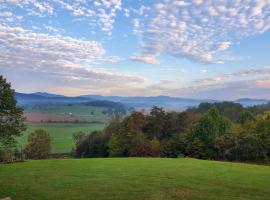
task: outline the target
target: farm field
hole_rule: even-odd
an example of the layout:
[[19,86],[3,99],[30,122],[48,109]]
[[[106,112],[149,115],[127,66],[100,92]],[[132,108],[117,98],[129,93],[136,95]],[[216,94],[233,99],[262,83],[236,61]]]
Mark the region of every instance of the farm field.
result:
[[101,200],[158,200],[162,199],[171,200],[175,199],[198,200],[268,200],[270,196],[270,166],[264,166],[224,162],[209,161],[192,159],[144,158],[101,158],[99,159],[58,159],[29,161],[12,164],[4,164],[0,165],[0,198],[10,196],[13,200],[50,199],[78,199],[82,200],[86,199]]
[[[46,106],[36,106],[32,108],[26,108],[25,110],[25,114],[31,119],[34,117],[31,114],[35,116],[37,115],[41,115],[39,120],[47,121],[46,120],[46,118],[49,118],[50,114],[51,116],[50,120],[53,121],[54,119],[62,121],[66,118],[67,121],[70,121],[71,119],[76,120],[76,119],[82,121],[96,121],[105,123],[109,118],[110,117],[103,112],[108,110],[106,108],[89,106],[79,105],[48,105]],[[44,115],[48,116],[44,119]],[[38,122],[38,119],[33,120]],[[62,119],[60,118],[62,115]]]
[[18,143],[24,147],[27,143],[27,137],[30,133],[35,131],[37,129],[43,129],[49,133],[53,139],[52,142],[52,149],[51,153],[67,153],[71,152],[71,151],[74,146],[73,137],[72,139],[73,134],[79,131],[87,132],[88,133],[95,130],[101,130],[104,126],[104,124],[96,123],[27,123],[27,129],[23,134],[22,136],[18,138]]
[[52,142],[52,149],[51,153],[70,153],[74,145],[73,139],[72,137],[74,133],[81,131],[88,133],[97,130],[101,130],[109,119],[108,115],[103,112],[108,110],[106,108],[89,106],[79,105],[59,105],[55,105],[37,106],[30,108],[25,108],[24,115],[27,120],[27,129],[22,136],[18,138],[18,143],[24,147],[27,143],[27,137],[30,133],[35,131],[37,129],[43,129],[49,133],[53,139]]

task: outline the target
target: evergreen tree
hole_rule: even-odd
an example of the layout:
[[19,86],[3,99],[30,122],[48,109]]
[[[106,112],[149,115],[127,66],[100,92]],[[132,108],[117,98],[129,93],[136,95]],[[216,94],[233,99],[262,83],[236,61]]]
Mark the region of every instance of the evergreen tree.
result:
[[3,76],[0,76],[0,147],[9,148],[14,146],[16,142],[15,137],[20,136],[22,131],[23,131],[27,128],[23,122],[24,121],[23,114],[23,109],[17,107],[17,103],[15,98],[15,94],[14,90],[11,89],[11,84],[6,82],[6,79],[3,78]]

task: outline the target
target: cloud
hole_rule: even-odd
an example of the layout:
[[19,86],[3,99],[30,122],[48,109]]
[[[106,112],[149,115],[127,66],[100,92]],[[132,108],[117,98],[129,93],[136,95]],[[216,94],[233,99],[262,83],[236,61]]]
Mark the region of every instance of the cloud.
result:
[[11,12],[5,11],[6,12],[1,12],[0,15],[0,17],[11,17],[13,14]]
[[266,88],[270,89],[270,77],[267,78],[259,80],[256,80],[255,83],[256,86],[262,88]]
[[[35,74],[39,74],[42,75],[42,79],[47,78],[48,84],[55,81],[55,85],[72,86],[75,88],[90,88],[90,85],[101,90],[109,90],[113,88],[121,88],[132,87],[138,84],[142,84],[145,80],[141,77],[103,69],[96,67],[105,63],[109,63],[118,61],[118,57],[108,56],[100,43],[93,41],[81,40],[69,37],[65,37],[58,35],[50,35],[41,33],[37,33],[18,27],[13,27],[0,25],[0,70],[12,72],[18,74],[27,72],[30,77]],[[38,85],[39,80],[36,80],[35,84]]]
[[232,100],[240,98],[256,98],[254,99],[261,98],[270,99],[270,89],[269,87],[270,77],[266,78],[255,80],[237,80],[231,81],[216,85],[211,85],[213,86],[208,85],[203,87],[199,85],[195,85],[178,87],[172,87],[169,84],[169,87],[165,85],[161,82],[155,85],[148,86],[148,87],[140,92],[146,95],[167,95],[172,96],[193,98],[200,99],[205,99],[228,100]]
[[161,68],[161,71],[164,72],[185,72],[188,71],[184,68],[178,67],[169,66],[165,66]]
[[246,97],[253,98],[265,98],[270,99],[270,67],[265,66],[267,67],[255,68],[247,70],[242,70],[230,73],[221,74],[221,75],[202,79],[198,79],[191,81],[184,81],[183,78],[177,79],[168,79],[162,80],[154,84],[147,85],[146,87],[139,89],[137,88],[136,92],[142,95],[165,95],[183,97],[189,97],[201,99],[206,99],[213,98],[211,99],[230,100]]
[[[257,84],[262,82],[266,83],[270,81],[270,77],[266,78],[267,77],[255,80],[254,79],[242,80],[236,80],[224,83],[218,87],[207,87],[204,89],[197,89],[193,90],[189,88],[190,89],[181,89],[183,90],[177,92],[178,96],[180,94],[185,95],[191,97],[200,98],[204,98],[208,99],[210,98],[214,99],[227,100],[232,100],[240,98],[254,98],[256,99],[261,98],[270,99],[270,88],[259,84]],[[192,91],[194,92],[189,92]]]
[[169,0],[156,2],[148,13],[149,17],[142,19],[140,24],[140,28],[136,27],[137,31],[140,35],[143,52],[139,57],[146,55],[148,59],[154,60],[158,56],[163,53],[177,57],[188,59],[203,63],[214,63],[219,64],[225,62],[222,58],[222,52],[230,48],[230,46],[241,41],[242,38],[263,33],[270,28],[270,2],[265,0],[257,1],[253,0],[233,1],[217,1],[213,0],[201,1],[196,0],[190,1]]
[[209,71],[207,69],[206,69],[199,70],[203,73],[207,73]]
[[[187,80],[190,76],[192,71],[177,79],[170,79],[169,75],[178,76],[185,69],[175,66],[175,60],[168,60],[163,66],[158,56],[167,55],[207,64],[212,63],[220,64],[229,61],[239,60],[238,55],[230,55],[230,48],[234,45],[240,43],[242,39],[256,35],[262,34],[270,28],[270,2],[266,0],[243,0],[225,1],[203,0],[162,0],[150,1],[143,5],[139,3],[129,3],[119,0],[73,0],[50,0],[46,1],[32,0],[0,0],[0,73],[9,72],[11,80],[16,80],[15,76],[28,73],[33,87],[39,87],[40,79],[44,79],[42,84],[51,86],[58,91],[73,92],[133,95],[155,95],[166,94],[174,96],[197,96],[209,94],[214,95],[213,90],[220,94],[219,90],[229,92],[229,87],[232,93],[238,94],[247,89],[264,91],[268,90],[270,73],[269,67],[245,70],[194,80]],[[118,52],[123,48],[129,51],[120,54],[124,56],[137,47],[133,40],[138,36],[140,51],[134,53],[127,58],[133,61],[159,65],[156,70],[162,74],[150,76],[148,82],[138,75],[118,72],[116,66],[112,66],[111,62],[118,62],[121,58],[114,56],[110,56],[104,48],[104,44],[107,46],[121,40],[121,35],[131,42],[126,46],[120,45],[118,49],[114,46],[110,46],[110,51]],[[209,77],[207,67],[201,66],[196,76]],[[122,29],[124,33],[115,30],[116,35],[108,40],[100,31],[111,36],[116,25]],[[81,39],[60,35],[63,34],[84,37],[88,39]],[[133,71],[130,66],[124,69],[122,65],[118,70]],[[81,23],[77,30],[73,30],[78,26],[68,28],[75,23]],[[99,38],[100,42],[89,40],[90,38]],[[237,83],[244,88],[240,91]],[[144,72],[134,69],[139,74]],[[151,67],[149,71],[156,72]],[[135,37],[127,35],[133,33]],[[85,30],[88,32],[76,32]]]
[[228,96],[230,99],[246,97],[255,98],[266,98],[270,99],[270,69],[269,65],[264,67],[256,68],[246,70],[242,70],[230,73],[226,73],[222,75],[212,77],[203,79],[198,79],[193,81],[187,85],[181,88],[172,90],[169,92],[174,92],[175,94],[194,97],[208,98],[221,99],[228,99]]
[[157,60],[151,55],[139,55],[131,57],[131,60],[135,61],[142,62],[150,64],[159,64],[161,63]]
[[235,79],[241,80],[242,79],[255,79],[259,77],[266,76],[270,75],[270,68],[269,66],[265,66],[265,67],[258,68],[245,70],[235,71],[237,72],[226,73],[222,75],[212,77],[208,78],[194,80],[193,83],[200,85],[200,87],[205,87],[205,85],[212,86],[217,86],[223,84],[228,81],[231,81]]
[[11,23],[21,21],[23,17],[18,15],[18,16],[13,14],[12,12],[3,10],[1,9],[1,5],[0,7],[0,23]]
[[38,58],[38,61],[62,60],[71,61],[75,63],[80,61],[81,62],[89,63],[93,64],[116,59],[116,57],[108,57],[104,56],[106,52],[105,51],[100,43],[94,41],[80,40],[69,37],[62,37],[59,35],[50,35],[41,33],[37,33],[30,31],[24,29],[20,27],[16,27],[6,26],[0,25],[1,37],[1,45],[6,48],[6,50],[0,49],[7,56],[14,53],[14,57],[22,59],[22,61],[27,58],[21,55],[28,55],[28,57],[34,59]]
[[5,0],[7,1],[1,2],[2,6],[0,11],[6,13],[9,11],[5,11],[8,7],[9,9],[14,8],[19,8],[25,12],[29,16],[43,17],[56,16],[64,11],[66,11],[76,19],[78,18],[88,20],[91,26],[100,27],[101,30],[110,34],[112,29],[113,29],[113,25],[115,21],[114,19],[119,11],[122,10],[122,5],[121,0],[97,0],[93,1],[77,0],[75,1],[57,0],[40,1],[36,0],[25,0],[21,1],[17,0]]

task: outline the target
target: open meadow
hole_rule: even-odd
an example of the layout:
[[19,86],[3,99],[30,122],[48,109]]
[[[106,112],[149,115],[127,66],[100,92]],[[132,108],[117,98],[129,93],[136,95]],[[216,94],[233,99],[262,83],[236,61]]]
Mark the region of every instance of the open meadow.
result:
[[98,159],[65,159],[35,160],[11,164],[4,164],[0,165],[0,198],[9,196],[14,200],[58,199],[103,200],[158,200],[162,199],[171,200],[175,199],[197,200],[269,200],[270,194],[270,167],[257,165],[189,159],[147,158],[102,158]]
[[24,147],[27,143],[27,136],[32,132],[33,132],[38,129],[42,129],[49,133],[52,138],[53,138],[52,143],[51,142],[52,148],[51,153],[70,153],[73,147],[74,147],[73,134],[77,132],[82,131],[88,133],[92,132],[90,131],[101,130],[104,126],[104,124],[96,123],[27,123],[27,130],[23,132],[23,135],[17,138],[18,142],[18,144],[23,146]]
[[106,113],[107,109],[106,108],[90,106],[78,105],[45,105],[41,106],[36,106],[29,108],[25,108],[24,115],[27,120],[26,124],[28,129],[21,134],[23,135],[17,138],[19,146],[25,147],[27,143],[27,138],[30,133],[38,129],[42,129],[46,131],[53,138],[52,143],[52,149],[51,153],[70,153],[73,147],[74,147],[73,134],[80,131],[87,133],[104,128],[106,122],[108,121],[109,117]]
[[[36,114],[51,115],[50,121],[55,121],[54,116],[60,116],[64,117],[68,120],[72,117],[77,120],[80,121],[85,121],[96,122],[105,123],[109,118],[109,116],[104,113],[108,110],[107,109],[102,107],[89,106],[81,105],[75,105],[69,104],[71,105],[48,105],[36,106],[31,108],[27,108],[26,107],[25,112],[30,118],[29,114]],[[39,121],[41,120],[46,121],[44,119],[40,119]],[[35,122],[39,120],[35,119]]]

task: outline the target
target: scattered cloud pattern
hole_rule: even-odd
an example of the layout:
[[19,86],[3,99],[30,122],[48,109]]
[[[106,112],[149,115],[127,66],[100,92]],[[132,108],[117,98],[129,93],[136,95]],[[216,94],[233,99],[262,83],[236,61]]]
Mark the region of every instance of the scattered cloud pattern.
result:
[[5,68],[16,71],[25,70],[30,72],[33,71],[43,73],[48,76],[63,80],[74,80],[82,82],[91,81],[91,84],[107,87],[114,85],[120,86],[123,82],[128,83],[135,83],[142,82],[143,78],[120,73],[106,71],[94,68],[93,65],[97,65],[106,62],[116,62],[119,58],[110,56],[106,56],[106,52],[100,43],[93,41],[88,41],[80,40],[68,37],[53,36],[40,33],[36,33],[18,27],[0,26],[0,64],[1,68]]
[[[260,91],[259,95],[264,96],[263,91],[270,91],[270,74],[269,61],[261,62],[259,56],[252,66],[246,67],[248,59],[240,58],[231,51],[234,47],[241,46],[241,42],[250,38],[264,36],[265,46],[269,44],[269,38],[270,20],[270,0],[158,0],[152,1],[105,0],[0,0],[0,73],[8,76],[16,84],[16,73],[28,73],[30,80],[36,74],[41,74],[47,81],[38,83],[32,90],[38,91],[39,86],[46,89],[53,86],[51,91],[73,95],[84,93],[127,95],[159,95],[163,94],[175,96],[214,96],[219,93],[221,99],[231,94],[243,96],[250,95],[250,91]],[[17,83],[16,85],[23,89],[29,86]],[[252,46],[249,50],[249,56],[253,56]],[[214,73],[219,66],[224,69]],[[220,91],[226,91],[224,97]],[[240,48],[239,53],[246,50]]]
[[[75,17],[83,19],[88,20],[90,26],[91,25],[100,27],[102,31],[108,32],[109,36],[111,33],[112,28],[113,30],[114,19],[118,11],[122,10],[121,4],[121,0],[97,0],[93,1],[79,0],[74,1],[58,0],[38,1],[40,0],[0,0],[2,11],[10,7],[20,8],[21,10],[25,11],[27,15],[39,17],[46,17],[56,15],[60,12],[67,11],[71,15]],[[15,20],[12,13],[8,11],[4,11],[5,19],[1,19],[4,21],[10,22]]]
[[187,1],[177,0],[167,0],[156,4],[150,12],[147,20],[143,19],[141,23],[137,22],[137,25],[142,24],[138,32],[141,36],[141,45],[144,51],[141,55],[137,57],[137,60],[155,64],[159,62],[154,58],[163,53],[178,57],[182,57],[205,63],[222,63],[225,61],[219,58],[219,53],[226,50],[232,45],[239,42],[243,38],[254,35],[263,33],[270,28],[270,1],[266,0],[260,0],[256,1],[244,0],[224,1],[208,0],[204,1],[200,0]]

